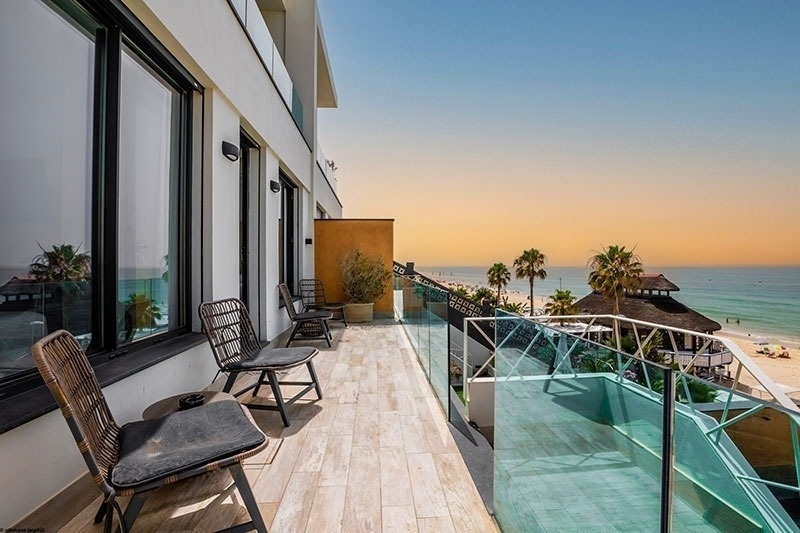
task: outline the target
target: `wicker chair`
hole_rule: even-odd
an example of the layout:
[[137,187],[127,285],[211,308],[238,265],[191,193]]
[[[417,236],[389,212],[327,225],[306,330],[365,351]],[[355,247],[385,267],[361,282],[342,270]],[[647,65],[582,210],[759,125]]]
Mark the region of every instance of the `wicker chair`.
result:
[[[151,420],[138,421],[119,426],[115,421],[88,361],[76,339],[66,331],[59,330],[41,339],[31,349],[39,371],[60,408],[95,483],[104,495],[104,501],[94,521],[98,523],[105,517],[105,532],[111,531],[114,511],[118,514],[122,531],[130,530],[150,491],[164,485],[224,468],[229,469],[252,521],[230,529],[267,531],[240,462],[264,449],[269,440],[255,424],[248,410],[232,400],[211,403]],[[121,496],[132,496],[124,515],[116,499]]]
[[[307,338],[324,338],[330,348],[331,345],[331,335],[328,327],[327,320],[332,319],[332,313],[326,310],[310,311],[299,313],[296,312],[292,297],[287,286],[283,283],[279,285],[279,291],[288,315],[294,326],[285,347],[289,347],[299,331]],[[310,331],[314,331],[317,335],[309,334]]]
[[348,326],[344,309],[346,304],[342,302],[327,302],[325,295],[323,283],[318,279],[301,279],[299,283],[301,296],[304,306],[304,311],[313,311],[317,310],[328,311],[332,313],[336,313],[344,323],[345,327]]
[[[256,396],[262,384],[270,384],[275,400],[275,405],[256,404],[245,404],[252,409],[276,410],[280,412],[284,424],[287,428],[290,424],[286,408],[315,388],[318,399],[322,399],[322,391],[314,369],[312,359],[319,353],[317,349],[312,347],[280,348],[262,348],[253,328],[251,320],[244,303],[235,298],[202,303],[199,308],[199,314],[204,330],[221,373],[227,374],[227,380],[222,391],[230,392],[238,375],[244,372],[262,372],[255,383],[235,393],[235,397],[253,389],[252,395]],[[306,365],[311,381],[306,382],[280,381],[275,373],[293,368],[304,364]],[[289,400],[284,400],[280,385],[298,385],[306,387]]]

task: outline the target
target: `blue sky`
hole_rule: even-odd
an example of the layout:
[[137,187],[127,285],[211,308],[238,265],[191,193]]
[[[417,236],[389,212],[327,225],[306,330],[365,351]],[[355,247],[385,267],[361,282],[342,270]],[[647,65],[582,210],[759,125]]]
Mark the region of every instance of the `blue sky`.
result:
[[[339,98],[339,109],[320,111],[320,142],[329,158],[336,160],[345,215],[396,218],[396,258],[430,264],[482,264],[513,259],[523,248],[538,247],[556,264],[584,264],[588,253],[607,244],[635,245],[641,256],[662,264],[735,264],[757,242],[762,252],[757,263],[800,264],[800,102],[800,2],[453,2],[320,0],[320,9]],[[751,205],[761,196],[769,201],[769,217]],[[468,234],[474,246],[452,246]],[[608,209],[622,202],[625,210]]]

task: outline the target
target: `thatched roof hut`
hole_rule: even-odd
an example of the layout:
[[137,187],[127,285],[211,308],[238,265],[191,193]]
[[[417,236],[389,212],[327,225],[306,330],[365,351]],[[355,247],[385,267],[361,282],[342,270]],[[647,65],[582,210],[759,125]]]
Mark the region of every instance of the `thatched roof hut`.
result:
[[671,282],[662,274],[642,274],[640,277],[640,284],[636,292],[652,294],[654,292],[659,293],[666,292],[667,296],[672,291],[678,291],[680,290],[678,286]]
[[[638,290],[627,295],[619,301],[619,313],[625,317],[703,333],[712,333],[721,329],[721,325],[715,321],[691,309],[669,296],[669,292],[680,289],[661,274],[641,275],[642,282]],[[613,314],[613,304],[596,291],[579,300],[575,304],[582,314]]]

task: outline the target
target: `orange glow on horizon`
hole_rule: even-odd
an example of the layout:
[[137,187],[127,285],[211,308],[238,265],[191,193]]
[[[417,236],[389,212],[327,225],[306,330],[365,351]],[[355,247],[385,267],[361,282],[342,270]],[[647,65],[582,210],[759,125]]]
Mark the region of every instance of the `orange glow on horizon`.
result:
[[[548,264],[583,266],[594,252],[613,243],[635,248],[645,266],[800,265],[800,202],[800,180],[736,179],[735,174],[725,172],[726,185],[710,177],[677,183],[669,178],[677,169],[651,170],[647,183],[665,183],[663,187],[651,185],[638,186],[637,176],[646,172],[646,161],[624,173],[603,176],[598,168],[582,177],[576,172],[514,181],[500,175],[496,180],[487,164],[454,169],[428,159],[399,168],[388,168],[382,163],[380,150],[347,159],[358,162],[339,182],[345,217],[383,217],[395,219],[395,259],[427,265],[488,265],[500,260],[509,265],[524,249],[536,247],[547,256]],[[347,176],[377,176],[381,178],[350,181]],[[786,168],[773,171],[786,177]],[[543,175],[531,168],[531,176]],[[770,176],[765,167],[761,176]]]

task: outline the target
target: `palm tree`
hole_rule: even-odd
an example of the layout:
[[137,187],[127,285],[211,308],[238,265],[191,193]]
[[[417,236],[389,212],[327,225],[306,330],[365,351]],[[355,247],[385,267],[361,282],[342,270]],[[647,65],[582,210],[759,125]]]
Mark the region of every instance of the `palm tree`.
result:
[[618,315],[620,298],[624,297],[625,291],[637,288],[640,283],[640,275],[644,272],[640,257],[631,250],[626,250],[624,246],[612,245],[602,251],[597,253],[589,260],[589,265],[592,270],[588,278],[588,284],[593,290],[601,294],[613,304],[613,314]]
[[53,245],[51,251],[46,250],[38,243],[42,253],[36,256],[30,265],[29,272],[38,282],[76,282],[85,281],[90,278],[91,268],[91,258],[88,252],[79,252],[80,247],[66,244],[58,245]]
[[537,249],[532,248],[524,251],[521,255],[514,260],[515,273],[516,279],[528,279],[530,288],[530,316],[534,315],[534,279],[544,280],[547,276],[547,272],[543,268],[547,257]]
[[569,289],[562,290],[556,289],[554,293],[549,297],[549,301],[544,305],[544,310],[547,315],[554,316],[560,316],[573,315],[578,313],[578,309],[575,305],[576,298]]
[[501,302],[501,289],[508,285],[512,276],[504,263],[494,263],[487,272],[487,278],[489,286],[497,288],[497,293],[496,306]]
[[522,315],[526,312],[527,304],[523,302],[509,302],[507,297],[503,297],[502,303],[496,307],[507,312]]

